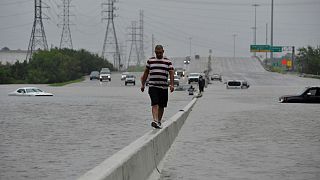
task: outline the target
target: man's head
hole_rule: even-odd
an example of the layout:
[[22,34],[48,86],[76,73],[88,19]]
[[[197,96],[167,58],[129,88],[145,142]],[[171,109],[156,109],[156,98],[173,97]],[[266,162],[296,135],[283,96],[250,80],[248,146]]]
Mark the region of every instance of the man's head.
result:
[[155,52],[157,59],[162,59],[163,57],[164,50],[162,45],[156,45],[155,48]]

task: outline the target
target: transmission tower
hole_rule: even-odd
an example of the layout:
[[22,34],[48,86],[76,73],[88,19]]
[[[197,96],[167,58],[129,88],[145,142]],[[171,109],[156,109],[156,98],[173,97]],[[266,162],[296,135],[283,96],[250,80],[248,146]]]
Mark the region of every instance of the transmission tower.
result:
[[71,0],[62,0],[63,5],[62,6],[63,8],[62,19],[63,17],[62,30],[60,44],[59,48],[66,48],[73,49],[71,34],[70,29],[70,20],[69,22],[70,13],[69,8],[70,10],[70,4]]
[[[140,51],[140,56],[139,54],[140,59],[144,60],[145,59],[144,48],[144,39],[143,41],[144,33],[144,28],[143,23],[144,25],[144,19],[143,21],[144,14],[143,10],[140,10],[140,28],[139,26],[140,34],[139,32],[140,38],[140,45],[139,49],[140,47],[139,53]],[[140,61],[139,64],[137,65],[140,65]]]
[[137,21],[136,23],[136,21],[132,21],[132,25],[131,29],[132,31],[130,35],[131,35],[131,40],[128,41],[131,41],[131,46],[129,55],[128,59],[127,66],[128,67],[133,64],[131,61],[131,60],[133,53],[133,49],[135,50],[136,56],[135,55],[136,59],[136,65],[140,65],[140,58],[139,54],[140,55],[137,43],[137,35],[140,35],[136,33],[136,32],[138,28],[136,26]]
[[28,60],[32,57],[32,53],[36,50],[38,50],[36,48],[40,49],[47,50],[48,48],[47,42],[43,25],[42,19],[42,0],[35,0],[35,6],[34,21],[32,29],[31,36],[29,41],[28,50],[26,58],[26,60]]
[[107,17],[103,17],[102,18],[103,20],[107,19],[107,27],[104,42],[103,44],[102,57],[109,60],[109,59],[113,59],[113,64],[116,68],[120,69],[121,61],[121,57],[115,28],[114,21],[115,14],[114,13],[115,8],[114,5],[115,0],[108,0],[108,2],[106,3],[102,3],[102,7],[106,6],[107,5],[108,6],[107,10],[102,10],[102,12],[103,16],[104,16],[106,13]]

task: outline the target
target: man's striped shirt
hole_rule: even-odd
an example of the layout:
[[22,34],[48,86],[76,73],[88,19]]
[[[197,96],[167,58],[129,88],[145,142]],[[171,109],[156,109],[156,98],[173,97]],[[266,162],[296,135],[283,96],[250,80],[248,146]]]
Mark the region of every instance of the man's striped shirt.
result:
[[168,58],[164,57],[162,59],[158,59],[154,57],[151,57],[147,62],[146,68],[149,70],[149,78],[148,76],[149,82],[149,87],[156,87],[166,89],[168,88],[168,80],[169,70],[174,70],[172,63]]

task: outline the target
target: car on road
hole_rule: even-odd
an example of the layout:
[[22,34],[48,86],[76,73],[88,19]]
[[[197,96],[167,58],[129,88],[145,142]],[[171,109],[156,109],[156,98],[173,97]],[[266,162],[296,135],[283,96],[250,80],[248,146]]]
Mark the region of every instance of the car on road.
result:
[[123,72],[121,75],[121,80],[125,80],[126,76],[129,75],[129,72]]
[[36,87],[21,87],[14,91],[9,93],[8,95],[11,96],[53,96],[53,94],[51,93],[45,92],[42,90]]
[[[174,75],[174,86],[179,86],[179,83],[180,79],[178,75]],[[168,79],[168,83],[170,84],[170,76]]]
[[131,84],[135,85],[135,76],[133,75],[128,74],[127,76],[126,74],[125,82],[125,86],[127,86],[127,84]]
[[90,74],[90,80],[97,79],[99,80],[100,76],[100,73],[97,71],[92,71]]
[[185,75],[185,70],[182,68],[175,68],[175,75],[179,76],[180,77],[184,77]]
[[192,82],[198,83],[200,75],[202,74],[199,73],[190,73],[188,76],[188,84],[194,83]]
[[222,78],[220,74],[214,74],[212,75],[211,76],[211,80],[216,81],[222,81]]
[[110,72],[109,68],[102,68],[100,72],[100,76],[99,77],[100,81],[102,81],[106,80],[111,81],[111,70]]
[[190,56],[187,56],[184,61],[184,64],[187,64],[185,65],[190,64],[191,58]]
[[312,87],[307,87],[300,93],[296,95],[286,95],[279,97],[279,102],[282,103],[320,103],[320,87],[316,86],[310,86]]

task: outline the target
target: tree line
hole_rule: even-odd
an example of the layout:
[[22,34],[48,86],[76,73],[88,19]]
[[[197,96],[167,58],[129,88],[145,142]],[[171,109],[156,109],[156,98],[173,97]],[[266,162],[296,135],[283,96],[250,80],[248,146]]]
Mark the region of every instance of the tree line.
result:
[[305,49],[305,47],[298,49],[299,53],[297,55],[297,60],[298,68],[297,70],[301,73],[317,75],[320,75],[320,48],[319,46],[315,48],[309,46],[307,47]]
[[0,84],[24,83],[31,84],[43,84],[58,83],[70,81],[78,79],[91,72],[95,70],[99,71],[103,67],[107,67],[111,70],[115,70],[112,64],[106,60],[100,57],[96,54],[93,54],[83,49],[79,50],[65,49],[61,49],[55,48],[47,51],[41,50],[35,52],[30,60],[22,62],[17,61],[13,64],[8,64],[10,63],[2,64],[0,61]]

